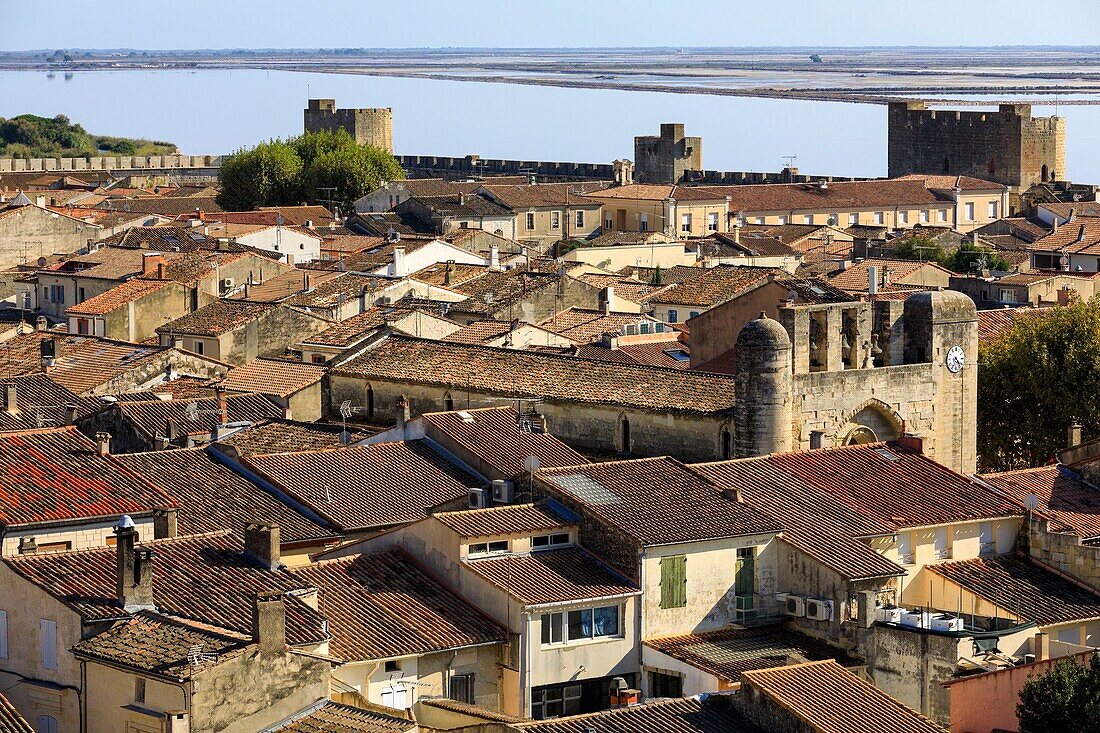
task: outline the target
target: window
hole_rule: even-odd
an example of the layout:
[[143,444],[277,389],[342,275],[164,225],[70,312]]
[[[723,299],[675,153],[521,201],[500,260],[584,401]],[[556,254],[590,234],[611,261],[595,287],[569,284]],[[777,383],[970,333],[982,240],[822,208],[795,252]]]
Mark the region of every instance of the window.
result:
[[531,716],[535,719],[548,719],[579,714],[581,710],[582,684],[571,684],[537,689],[532,690]]
[[569,533],[561,533],[557,534],[536,536],[532,538],[532,548],[536,549],[569,544]]
[[780,225],[787,225],[788,223],[788,217],[786,216],[779,216],[777,219],[777,223]]
[[675,608],[681,608],[686,606],[686,555],[678,555],[662,558],[660,562],[661,575],[660,580],[661,587],[660,608],[664,609]]
[[674,323],[678,322],[678,314],[677,310],[673,309],[669,309],[667,314],[667,318],[666,320],[670,323]]
[[642,334],[648,334],[650,330],[649,323],[644,321],[639,324],[639,332]]
[[697,311],[689,311],[689,319],[697,317],[700,313]]
[[929,223],[929,210],[921,210],[919,215],[919,219],[921,223]]
[[56,718],[48,715],[39,715],[36,720],[35,729],[35,733],[57,733],[58,725]]
[[388,707],[402,710],[408,708],[408,699],[407,690],[404,685],[398,684],[382,690],[382,705]]
[[311,362],[314,364],[325,364],[325,357],[320,354],[313,354],[311,357]]
[[909,214],[908,210],[898,211],[898,220],[900,224],[909,224]]
[[575,213],[575,228],[582,229],[585,225],[585,212],[582,210],[577,210]]
[[386,660],[384,670],[387,673],[395,673],[401,671],[401,666],[399,660]]
[[604,228],[608,230],[613,230],[614,228],[613,223],[613,219],[610,218],[606,218],[604,224]]
[[707,230],[713,232],[718,231],[719,214],[715,212],[713,213],[708,213],[707,218]]
[[765,223],[765,217],[761,216],[759,216],[755,218],[755,223],[759,225],[761,225]]
[[554,644],[564,642],[562,619],[563,613],[552,613],[541,615],[541,638],[542,644]]
[[805,215],[801,218],[803,218],[803,224],[811,224],[813,223],[812,219],[813,219],[812,215]]
[[975,217],[975,207],[973,202],[968,202],[964,204],[965,219],[968,221],[974,221]]
[[45,619],[40,619],[40,663],[43,668],[53,670],[57,670],[57,649],[56,624],[53,620]]
[[648,214],[642,212],[639,216],[639,231],[644,232],[650,231],[649,230]]
[[991,219],[998,219],[998,201],[990,201],[988,205],[988,217]]
[[858,214],[853,213],[848,215],[848,222],[850,226],[858,225]]
[[560,212],[554,210],[551,214],[551,229],[555,230],[560,228]]
[[739,596],[748,597],[747,603],[739,603],[739,608],[752,608],[752,598],[756,592],[756,558],[755,549],[751,547],[737,548],[736,554],[735,575],[735,595]]
[[83,303],[86,299],[86,292],[84,287],[80,287],[78,290],[78,303]]
[[620,426],[620,452],[625,453],[629,453],[631,448],[631,428],[629,420],[625,416],[621,419]]
[[65,302],[65,285],[57,285],[57,294],[58,302],[64,304]]
[[690,355],[682,349],[670,349],[665,351],[662,353],[679,362],[690,362]]
[[683,679],[677,675],[671,675],[658,672],[650,672],[650,683],[649,696],[655,698],[677,698],[682,697],[682,685]]
[[467,221],[461,221],[459,227],[460,225],[460,229],[468,229],[469,227],[469,222]]
[[507,552],[510,544],[506,541],[496,541],[485,543],[473,543],[468,546],[468,555]]
[[875,212],[874,216],[875,224],[880,226],[884,224],[884,212]]
[[914,564],[913,559],[911,533],[907,532],[898,533],[897,542],[899,564],[904,565],[910,565]]
[[991,555],[996,553],[996,543],[993,532],[993,522],[982,522],[979,526],[979,535],[980,547],[979,551],[981,556]]
[[526,212],[526,230],[530,231],[535,229],[535,212]]
[[618,636],[619,632],[619,606],[608,606],[591,609],[582,609],[568,612],[567,621],[567,637],[569,641]]
[[1080,635],[1080,628],[1077,626],[1071,626],[1071,627],[1059,629],[1057,632],[1057,641],[1075,645],[1079,645],[1081,640]]
[[933,542],[934,550],[934,555],[936,559],[949,559],[951,556],[948,541],[948,535],[946,526],[935,529]]
[[204,355],[204,343],[200,341],[196,340],[193,343],[194,349],[194,353],[200,355]]
[[451,677],[449,688],[449,699],[470,704],[475,704],[475,697],[474,693],[475,689],[474,683],[475,677],[473,673],[455,675]]
[[939,209],[937,213],[937,220],[940,222],[947,222],[947,209]]
[[8,641],[7,618],[7,610],[0,610],[0,659],[8,659]]
[[46,295],[46,299],[51,303],[56,302],[56,285],[49,285],[48,291]]
[[141,677],[135,677],[134,701],[137,703],[145,703],[146,699],[146,680]]
[[682,233],[690,233],[692,229],[692,216],[690,213],[681,214],[681,225],[680,229]]

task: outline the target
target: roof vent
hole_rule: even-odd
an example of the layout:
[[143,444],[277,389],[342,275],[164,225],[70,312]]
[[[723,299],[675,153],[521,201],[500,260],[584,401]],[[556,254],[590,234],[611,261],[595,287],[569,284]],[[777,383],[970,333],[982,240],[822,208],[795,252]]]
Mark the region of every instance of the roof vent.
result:
[[135,527],[135,524],[131,517],[127,514],[122,514],[114,527],[115,530],[120,530],[131,529]]
[[474,423],[475,419],[471,413],[467,411],[458,411],[457,415],[463,423]]

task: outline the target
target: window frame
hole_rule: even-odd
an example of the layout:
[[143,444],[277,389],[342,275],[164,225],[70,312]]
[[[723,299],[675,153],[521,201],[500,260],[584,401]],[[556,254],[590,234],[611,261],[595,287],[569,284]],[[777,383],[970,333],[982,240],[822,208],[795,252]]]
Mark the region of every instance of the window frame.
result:
[[551,211],[551,230],[557,230],[561,228],[561,219],[560,212],[556,210]]
[[575,227],[579,229],[585,227],[585,220],[584,213],[585,213],[583,209],[577,209],[575,212]]
[[536,219],[535,221],[535,212],[531,211],[526,212],[525,223],[527,231],[533,231],[535,228]]
[[692,230],[692,212],[687,212],[685,213],[681,213],[680,218],[680,232],[690,234]]

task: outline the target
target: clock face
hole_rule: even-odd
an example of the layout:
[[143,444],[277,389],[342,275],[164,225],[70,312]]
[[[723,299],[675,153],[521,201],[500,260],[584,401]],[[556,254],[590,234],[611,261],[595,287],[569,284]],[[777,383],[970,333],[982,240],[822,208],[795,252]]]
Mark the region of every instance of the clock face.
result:
[[958,373],[963,368],[965,359],[965,354],[961,346],[955,345],[950,348],[946,357],[946,366],[951,373]]

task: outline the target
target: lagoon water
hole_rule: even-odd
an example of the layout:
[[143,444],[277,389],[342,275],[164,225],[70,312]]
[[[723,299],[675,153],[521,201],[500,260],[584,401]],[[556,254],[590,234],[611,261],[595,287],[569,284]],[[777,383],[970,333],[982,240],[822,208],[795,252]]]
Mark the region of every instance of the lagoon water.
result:
[[[591,89],[246,69],[74,72],[69,79],[60,73],[0,71],[0,117],[31,113],[47,116],[64,114],[95,133],[171,140],[187,154],[223,154],[268,138],[300,134],[307,97],[334,97],[340,107],[393,107],[395,151],[402,154],[461,156],[472,153],[487,158],[597,162],[633,157],[633,136],[657,133],[661,122],[685,122],[687,133],[704,137],[704,167],[719,170],[776,171],[785,165],[785,156],[796,155],[795,165],[808,175],[881,176],[886,174],[886,107],[873,105]],[[1060,106],[1057,112],[1067,118],[1067,175],[1077,182],[1100,182],[1100,106]],[[1054,106],[1035,107],[1036,115],[1054,114]]]

